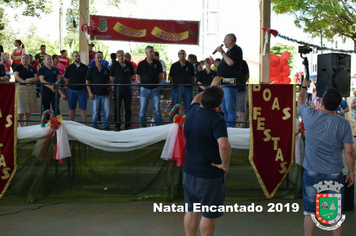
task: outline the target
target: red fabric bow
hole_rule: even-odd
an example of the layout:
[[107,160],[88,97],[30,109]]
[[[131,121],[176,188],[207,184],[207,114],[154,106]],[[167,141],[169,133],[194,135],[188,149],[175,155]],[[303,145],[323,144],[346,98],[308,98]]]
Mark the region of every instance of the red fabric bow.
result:
[[185,118],[186,117],[181,114],[179,114],[175,116],[173,120],[173,123],[178,124],[180,128],[182,128],[184,124]]
[[273,29],[267,28],[266,29],[265,27],[261,29],[271,34],[275,37],[278,35],[278,31]]

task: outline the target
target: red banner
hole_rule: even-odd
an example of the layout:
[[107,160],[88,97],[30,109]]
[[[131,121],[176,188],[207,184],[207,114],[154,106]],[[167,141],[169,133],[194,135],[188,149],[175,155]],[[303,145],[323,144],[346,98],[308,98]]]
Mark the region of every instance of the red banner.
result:
[[16,160],[17,154],[16,150],[17,146],[17,103],[18,93],[17,95],[18,88],[18,84],[10,83],[0,83],[0,93],[4,99],[6,97],[6,102],[1,102],[0,105],[0,199],[6,191],[12,179],[16,172],[17,164]]
[[154,20],[142,19],[126,18],[91,15],[91,40],[116,40],[127,41],[148,42],[155,43],[178,44],[190,44],[199,45],[199,21],[185,21],[163,20]]
[[272,198],[278,189],[293,163],[294,153],[295,121],[296,100],[295,99],[295,85],[281,85],[263,84],[261,85],[249,85],[250,97],[250,152],[249,159],[261,186],[267,198]]

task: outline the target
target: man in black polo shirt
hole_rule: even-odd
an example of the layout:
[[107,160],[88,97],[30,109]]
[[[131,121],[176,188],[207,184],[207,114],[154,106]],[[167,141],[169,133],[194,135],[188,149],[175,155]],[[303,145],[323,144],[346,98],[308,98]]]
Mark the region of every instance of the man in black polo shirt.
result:
[[[100,112],[102,109],[103,115],[101,118],[105,123],[103,125],[104,130],[109,130],[110,124],[110,97],[112,94],[111,86],[93,85],[95,86],[87,86],[88,93],[91,100],[92,122],[93,120],[92,127],[98,128],[98,124]],[[89,68],[86,77],[86,84],[110,84],[110,70],[106,67],[101,65],[103,59],[101,53],[96,53],[94,58],[95,62],[94,66]]]
[[[221,46],[217,47],[216,51],[220,52],[223,58],[220,63],[214,62],[215,66],[217,66],[217,76],[225,78],[233,78],[236,80],[238,80],[240,74],[240,70],[243,56],[242,49],[236,45],[236,36],[233,34],[226,34],[224,41],[225,47],[228,48],[227,52],[224,51]],[[221,107],[225,117],[225,121],[227,122],[227,127],[235,127],[236,123],[236,112],[237,90],[237,86],[223,86],[224,94],[224,100]]]
[[[125,130],[130,129],[131,123],[130,125],[131,117],[131,105],[132,97],[131,86],[127,86],[121,85],[123,86],[114,86],[114,100],[115,104],[114,113],[115,131],[120,131],[121,121],[121,117],[120,112],[122,99],[124,101],[125,111]],[[112,83],[117,84],[131,84],[131,81],[134,80],[134,69],[131,62],[125,62],[124,55],[124,50],[118,50],[116,54],[118,61],[114,61],[110,69],[110,79]]]
[[[139,117],[140,127],[146,127],[146,115],[148,103],[149,99],[151,99],[154,111],[154,120],[156,125],[161,125],[160,97],[160,93],[159,84],[163,77],[162,74],[162,67],[160,61],[154,59],[154,51],[152,46],[147,46],[145,50],[146,58],[138,64],[137,70],[137,74],[136,78],[138,82],[142,84],[140,92],[140,110]],[[152,85],[146,85],[150,83]]]
[[65,84],[69,84],[68,91],[68,96],[69,116],[70,120],[74,120],[75,116],[77,101],[79,102],[80,113],[83,122],[87,121],[86,120],[86,110],[87,106],[88,92],[85,85],[74,85],[77,84],[85,84],[86,82],[85,80],[88,68],[85,64],[81,63],[80,55],[78,51],[73,51],[72,56],[74,63],[68,66],[64,75]]
[[[179,88],[178,84],[193,84],[194,78],[195,73],[193,64],[192,64],[186,60],[186,53],[183,49],[178,52],[179,61],[173,63],[170,69],[169,78],[171,84],[174,84],[172,91],[172,106],[176,105],[180,99]],[[190,85],[185,87],[181,91],[182,97],[183,95],[184,104],[186,112],[188,112],[191,102],[193,98],[192,91],[192,86]]]

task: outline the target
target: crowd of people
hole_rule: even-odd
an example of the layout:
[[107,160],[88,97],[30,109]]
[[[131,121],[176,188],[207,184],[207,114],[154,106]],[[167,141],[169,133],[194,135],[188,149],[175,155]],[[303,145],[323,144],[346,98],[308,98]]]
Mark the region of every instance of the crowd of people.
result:
[[[231,85],[227,84],[224,88],[225,97],[221,108],[229,127],[236,127],[237,117],[239,122],[238,126],[244,127],[245,117],[245,84],[249,77],[248,65],[242,59],[242,49],[236,45],[236,37],[231,34],[226,36],[224,43],[229,50],[225,54],[220,46],[218,50],[224,58],[215,60],[211,57],[199,62],[194,54],[187,55],[184,49],[178,52],[178,61],[174,62],[167,74],[167,67],[164,61],[160,59],[159,53],[151,46],[147,46],[145,50],[146,58],[137,64],[132,59],[130,53],[119,50],[115,53],[111,53],[111,62],[105,59],[101,51],[94,52],[94,43],[88,44],[89,64],[85,65],[81,61],[79,52],[73,52],[70,59],[66,50],[62,50],[59,54],[50,55],[46,53],[46,45],[40,45],[40,52],[33,56],[26,53],[24,44],[19,40],[15,40],[13,44],[15,48],[11,54],[4,52],[1,46],[0,82],[9,82],[12,68],[14,81],[19,84],[19,99],[18,114],[19,126],[27,126],[32,114],[37,111],[37,97],[41,97],[43,110],[51,109],[60,115],[59,106],[60,98],[68,99],[69,119],[75,120],[77,103],[79,105],[81,120],[86,123],[87,97],[91,102],[92,127],[98,128],[101,120],[104,131],[110,129],[110,99],[114,99],[114,116],[115,130],[119,132],[121,128],[131,129],[131,106],[133,94],[140,96],[139,127],[147,127],[146,115],[149,101],[150,99],[154,112],[154,124],[159,126],[162,122],[160,107],[160,95],[163,88],[169,88],[161,84],[172,83],[172,106],[183,100],[184,107],[187,112],[193,99],[195,87],[200,92],[211,83],[215,76],[234,78],[238,81]],[[130,84],[141,83],[139,91]],[[124,114],[120,114],[122,101],[124,105]],[[236,104],[237,100],[239,109],[236,113]],[[123,122],[121,116],[125,117]]]
[[[187,114],[184,126],[184,132],[186,139],[185,160],[183,178],[184,196],[188,209],[184,218],[185,235],[196,235],[199,226],[202,235],[214,235],[215,219],[223,215],[222,211],[203,212],[199,223],[199,213],[193,211],[194,204],[198,203],[208,206],[224,205],[226,186],[226,176],[229,170],[231,154],[231,148],[228,137],[227,127],[235,127],[237,122],[243,127],[245,116],[246,83],[250,77],[247,63],[243,59],[243,51],[236,43],[236,36],[228,33],[223,41],[227,49],[226,53],[220,45],[215,51],[221,53],[222,58],[219,62],[211,57],[199,62],[194,54],[187,55],[184,49],[178,52],[178,60],[171,65],[167,79],[166,66],[152,46],[147,46],[145,50],[146,58],[137,64],[131,60],[131,55],[121,50],[111,54],[111,63],[104,59],[102,51],[93,52],[94,43],[89,44],[89,65],[82,64],[78,50],[72,53],[72,65],[65,50],[60,51],[60,55],[47,55],[45,45],[40,45],[41,52],[35,55],[35,60],[25,52],[25,47],[19,39],[14,41],[15,48],[11,56],[0,47],[1,56],[0,67],[0,82],[8,82],[11,75],[10,68],[12,68],[15,80],[19,85],[19,103],[18,110],[19,120],[29,120],[32,112],[37,109],[35,82],[42,82],[41,97],[44,110],[51,108],[59,113],[59,97],[68,98],[69,114],[70,120],[74,120],[77,103],[80,109],[82,121],[86,121],[86,112],[88,97],[91,101],[92,127],[97,128],[102,121],[104,130],[110,130],[110,99],[114,97],[115,107],[114,114],[115,130],[120,131],[122,124],[124,129],[130,129],[132,93],[131,83],[135,80],[140,84],[140,103],[139,122],[141,127],[147,127],[146,113],[150,99],[153,107],[155,125],[161,125],[160,96],[162,85],[168,81],[172,86],[172,106],[183,100]],[[305,126],[305,154],[302,184],[304,215],[304,235],[313,235],[315,224],[312,218],[315,214],[316,206],[316,185],[324,181],[343,183],[340,189],[341,198],[343,202],[345,188],[354,185],[354,169],[355,161],[352,132],[350,124],[344,117],[350,109],[346,101],[336,88],[327,88],[322,97],[317,98],[315,85],[308,80],[304,80],[298,98],[297,106]],[[351,103],[352,116],[356,121],[356,90]],[[120,113],[122,100],[125,108],[125,122],[122,122]],[[343,150],[348,171],[344,181],[343,166]],[[341,235],[342,227],[333,229],[333,235]],[[200,93],[193,98],[194,84],[198,87]],[[26,126],[27,122],[20,122],[19,126]],[[356,137],[356,127],[353,135]]]

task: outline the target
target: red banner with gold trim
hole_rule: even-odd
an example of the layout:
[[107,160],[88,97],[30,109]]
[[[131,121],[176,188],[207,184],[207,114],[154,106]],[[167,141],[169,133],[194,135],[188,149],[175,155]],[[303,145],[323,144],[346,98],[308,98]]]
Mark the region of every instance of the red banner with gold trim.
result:
[[295,119],[296,102],[295,97],[295,85],[281,85],[263,84],[261,85],[249,85],[250,105],[250,149],[249,160],[254,170],[260,184],[267,198],[272,198],[275,194],[283,180],[286,176],[293,163],[294,155]]
[[17,152],[17,97],[18,99],[17,90],[18,84],[10,83],[0,83],[0,92],[1,96],[5,99],[6,97],[6,102],[1,102],[0,105],[0,199],[6,191],[12,179],[16,172],[17,164],[16,162]]
[[163,20],[152,20],[144,19],[126,18],[91,15],[91,40],[116,40],[127,41],[148,42],[155,43],[178,44],[190,44],[199,45],[199,21],[185,21]]

